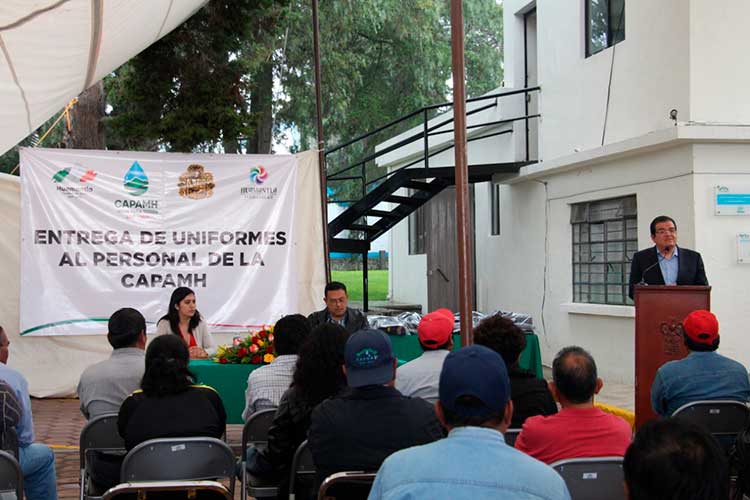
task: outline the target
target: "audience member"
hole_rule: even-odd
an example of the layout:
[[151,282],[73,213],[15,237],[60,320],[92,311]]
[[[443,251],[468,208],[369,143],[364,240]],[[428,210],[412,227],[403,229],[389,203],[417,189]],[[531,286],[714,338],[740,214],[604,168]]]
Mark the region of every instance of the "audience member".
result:
[[405,397],[394,388],[397,361],[393,354],[390,340],[385,333],[367,328],[353,334],[346,343],[344,368],[348,385],[351,389],[321,403],[313,410],[308,441],[318,475],[320,480],[336,472],[351,470],[373,471],[378,469],[385,458],[397,450],[431,442],[442,437],[443,432],[431,405],[422,399]]
[[113,348],[112,354],[108,359],[90,366],[82,374],[77,390],[80,400],[81,411],[88,420],[98,416],[118,412],[122,403],[128,395],[139,388],[144,371],[145,348],[147,340],[145,319],[139,311],[131,308],[121,308],[109,318],[107,339]]
[[727,461],[724,453],[715,440],[706,431],[691,423],[678,419],[663,419],[649,422],[640,429],[626,452],[623,465],[626,491],[630,500],[712,500],[729,498],[729,475]]
[[[81,412],[88,419],[93,419],[99,416],[118,412],[122,403],[131,393],[139,388],[145,367],[146,326],[145,319],[139,311],[131,308],[124,308],[115,312],[109,319],[107,339],[113,348],[110,358],[88,367],[83,373],[78,385]],[[121,466],[124,456],[120,453],[95,452],[90,460],[91,492],[102,492],[119,483]]]
[[219,395],[210,387],[192,384],[194,377],[188,368],[189,356],[188,347],[182,339],[175,335],[163,335],[157,337],[149,344],[145,358],[145,370],[140,390],[135,391],[122,404],[118,419],[118,428],[128,451],[143,441],[158,438],[194,436],[203,436],[221,438],[225,432],[226,422],[226,413]]
[[246,422],[254,412],[278,407],[282,396],[290,386],[300,346],[310,332],[310,324],[306,318],[300,314],[286,315],[275,324],[273,335],[273,341],[274,351],[277,357],[268,365],[260,367],[248,375],[245,397],[246,404],[241,417]]
[[449,309],[439,309],[423,316],[418,325],[418,339],[423,352],[421,356],[399,367],[396,378],[396,389],[404,395],[411,397],[419,397],[433,404],[438,400],[438,383],[444,359],[453,348],[454,315]]
[[0,448],[1,449],[12,454],[18,459],[18,438],[16,433],[16,429],[22,418],[22,406],[16,395],[14,390],[7,383],[0,381]]
[[332,281],[325,286],[324,295],[325,309],[313,313],[308,316],[312,329],[320,324],[328,322],[336,323],[346,328],[348,332],[353,333],[368,326],[367,322],[363,314],[359,310],[353,309],[348,307],[348,296],[346,286],[340,282]]
[[631,440],[632,431],[629,424],[622,418],[605,412],[594,406],[594,395],[599,392],[603,384],[601,379],[597,377],[597,369],[594,360],[588,352],[579,347],[566,347],[559,352],[553,362],[553,382],[549,385],[552,392],[563,408],[556,415],[531,417],[526,420],[515,443],[516,448],[548,464],[564,459],[605,456],[623,456]]
[[439,401],[436,406],[437,416],[450,433],[447,438],[436,442],[399,451],[387,458],[378,472],[369,497],[373,500],[403,498],[451,499],[456,498],[517,498],[546,500],[570,498],[564,481],[553,469],[505,444],[503,434],[510,424],[514,406],[510,399],[510,383],[504,362],[498,354],[483,346],[473,345],[451,353],[446,357],[440,376]]
[[699,400],[734,400],[744,402],[750,400],[750,384],[747,371],[743,365],[716,352],[720,342],[718,321],[714,314],[705,310],[697,310],[690,313],[683,321],[683,338],[689,353],[686,358],[666,363],[659,368],[651,387],[651,400],[654,411],[661,416],[669,416],[682,405]]
[[266,449],[248,458],[248,469],[255,476],[280,478],[278,498],[285,498],[287,494],[289,471],[295,450],[306,439],[310,424],[310,417],[314,408],[324,400],[337,394],[346,384],[346,378],[342,370],[345,344],[350,334],[342,326],[331,323],[324,323],[315,328],[301,346],[291,386],[283,395],[268,434],[268,441]]
[[487,347],[500,355],[503,359],[507,367],[511,388],[511,397],[514,409],[510,428],[519,429],[528,417],[539,415],[552,415],[557,413],[557,406],[550,392],[546,381],[538,378],[531,371],[522,369],[519,364],[521,354],[526,346],[526,337],[522,330],[509,319],[498,315],[494,315],[486,318],[473,330],[474,343]]
[[10,343],[9,339],[2,326],[0,326],[0,363],[6,364],[9,356],[9,347]]
[[57,500],[54,452],[47,446],[40,443],[34,443],[33,419],[27,381],[22,374],[6,365],[8,355],[7,348],[9,342],[3,330],[0,336],[0,345],[5,345],[5,351],[0,357],[0,380],[10,386],[21,405],[21,418],[15,428],[18,442],[19,460],[24,479],[24,496],[30,500]]

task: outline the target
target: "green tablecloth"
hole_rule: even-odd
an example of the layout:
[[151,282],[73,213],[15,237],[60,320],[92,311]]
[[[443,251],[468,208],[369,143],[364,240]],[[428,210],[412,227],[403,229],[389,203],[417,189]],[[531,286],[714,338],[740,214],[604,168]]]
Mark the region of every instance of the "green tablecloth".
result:
[[[526,347],[521,355],[520,362],[520,366],[535,373],[538,378],[543,378],[543,371],[542,367],[539,340],[536,334],[530,333],[526,333]],[[422,354],[422,350],[420,346],[416,335],[409,335],[405,336],[391,336],[394,352],[399,360],[410,360],[414,359]],[[460,335],[454,334],[454,350],[460,349]]]
[[[243,424],[241,414],[244,408],[245,402],[244,396],[249,373],[261,365],[220,364],[204,360],[194,360],[190,362],[190,370],[196,375],[198,383],[204,384],[212,387],[220,394],[227,413],[227,424]],[[520,363],[523,368],[531,370],[539,378],[543,378],[540,350],[538,338],[535,334],[526,334],[527,345],[521,357]],[[421,355],[422,351],[416,335],[408,336],[391,336],[394,353],[401,362],[409,361]],[[454,335],[455,350],[460,347],[460,339],[459,335]]]

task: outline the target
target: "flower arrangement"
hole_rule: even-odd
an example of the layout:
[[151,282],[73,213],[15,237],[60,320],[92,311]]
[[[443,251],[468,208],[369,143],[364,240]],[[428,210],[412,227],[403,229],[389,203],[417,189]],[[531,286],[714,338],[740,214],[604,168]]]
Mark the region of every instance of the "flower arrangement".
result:
[[273,333],[273,327],[269,326],[257,331],[253,331],[243,339],[236,338],[231,346],[219,346],[216,353],[213,357],[213,361],[222,364],[267,364],[272,362],[276,357],[273,342],[274,338]]

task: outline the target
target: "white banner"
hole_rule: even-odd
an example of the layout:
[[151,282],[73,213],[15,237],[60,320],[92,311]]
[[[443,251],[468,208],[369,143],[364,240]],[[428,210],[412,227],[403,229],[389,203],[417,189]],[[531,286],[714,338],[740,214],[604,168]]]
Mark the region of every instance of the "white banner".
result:
[[274,322],[282,315],[298,311],[298,278],[293,257],[295,242],[294,214],[297,159],[290,155],[202,155],[35,149],[21,149],[22,188],[20,334],[30,335],[106,334],[108,317],[120,307],[134,307],[145,315],[151,333],[157,320],[166,313],[170,295],[176,286],[186,286],[195,290],[198,308],[212,332],[241,331]]

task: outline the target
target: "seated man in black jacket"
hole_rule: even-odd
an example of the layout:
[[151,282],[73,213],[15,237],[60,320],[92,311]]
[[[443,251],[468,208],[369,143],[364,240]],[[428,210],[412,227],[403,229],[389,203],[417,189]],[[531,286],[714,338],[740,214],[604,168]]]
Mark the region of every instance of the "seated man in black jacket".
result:
[[332,281],[326,285],[324,292],[324,300],[327,308],[314,312],[307,317],[311,328],[326,323],[335,323],[344,327],[348,332],[353,333],[364,328],[368,327],[367,321],[363,313],[356,309],[348,308],[348,296],[346,286],[340,282]]
[[348,386],[352,389],[323,402],[313,411],[308,441],[320,481],[336,472],[356,470],[376,471],[388,456],[398,450],[431,442],[443,437],[443,430],[431,405],[421,399],[405,397],[394,388],[397,361],[393,354],[390,340],[385,333],[370,329],[357,332],[348,339],[345,349],[345,370]]
[[513,415],[510,428],[521,428],[527,417],[538,415],[551,415],[557,413],[557,406],[549,390],[546,380],[536,378],[534,373],[520,368],[519,363],[520,356],[526,345],[525,334],[510,319],[496,315],[483,319],[474,330],[474,343],[487,347],[501,355],[507,366],[511,385],[511,398],[513,402]]

